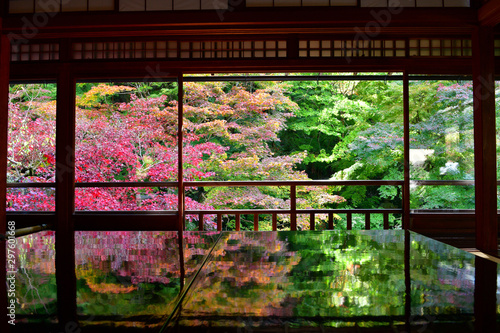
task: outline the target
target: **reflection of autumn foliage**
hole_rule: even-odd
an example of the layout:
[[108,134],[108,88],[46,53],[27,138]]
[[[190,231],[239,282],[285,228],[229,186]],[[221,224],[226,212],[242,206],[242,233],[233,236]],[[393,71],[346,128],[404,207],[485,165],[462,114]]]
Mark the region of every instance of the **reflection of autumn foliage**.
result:
[[[78,303],[82,314],[112,314],[119,315],[140,313],[156,316],[158,320],[167,313],[179,292],[180,278],[177,232],[77,232],[75,236],[76,250],[76,271],[78,282]],[[53,231],[47,231],[18,238],[17,262],[19,266],[17,296],[22,313],[49,313],[56,310],[48,305],[55,306],[56,296],[55,273],[55,239]],[[204,256],[210,248],[219,233],[213,232],[193,233],[185,232],[184,248],[186,277],[190,277],[199,267]]]
[[[209,259],[194,282],[182,306],[181,324],[204,326],[221,323],[210,318],[226,318],[228,324],[242,327],[241,318],[259,318],[252,325],[256,327],[267,320],[274,326],[282,324],[286,320],[295,319],[343,317],[349,322],[379,316],[383,318],[401,318],[404,313],[404,293],[406,289],[404,269],[404,232],[397,231],[330,232],[236,232],[220,234],[216,232],[186,232],[184,239],[184,256],[188,280],[197,271],[214,243],[219,239]],[[176,232],[77,232],[75,239],[79,314],[108,316],[116,320],[116,325],[143,327],[159,325],[164,315],[170,313],[180,290],[180,277],[177,236]],[[430,242],[422,236],[411,234],[410,250],[412,293],[412,312],[442,314],[473,313],[474,256],[439,242]],[[19,238],[17,251],[19,271],[16,289],[20,314],[54,314],[56,302],[54,232],[43,232]],[[112,325],[95,321],[92,325]],[[330,325],[347,324],[339,321]]]
[[[127,281],[134,285],[141,283],[158,283],[167,284],[180,277],[177,232],[145,232],[115,231],[111,232],[97,231],[76,232],[75,240],[77,276],[86,279],[93,288],[113,292],[117,292],[110,289],[111,284],[94,282],[99,276],[114,275],[122,277],[121,283]],[[29,235],[18,239],[18,256],[20,265],[25,268],[36,269],[36,273],[46,274],[50,275],[55,274],[55,240],[53,230]],[[219,233],[213,232],[196,233],[186,232],[184,253],[186,268],[186,276],[197,270],[202,258],[213,243],[213,237]],[[127,287],[116,284],[116,290],[127,291]]]
[[17,238],[17,249],[18,263],[20,267],[27,268],[31,270],[35,269],[34,273],[38,273],[50,275],[55,273],[55,240],[55,231],[46,231],[33,234],[23,237]]
[[283,305],[287,298],[288,275],[294,266],[298,264],[300,259],[299,253],[291,252],[287,249],[287,242],[278,238],[276,233],[267,232],[253,234],[243,233],[232,233],[226,236],[214,250],[212,259],[203,271],[203,276],[196,288],[196,294],[191,297],[185,309],[189,314],[194,308],[197,315],[210,314],[216,309],[218,313],[234,316],[271,316],[275,315],[286,316],[292,316],[293,302]]
[[98,284],[88,281],[88,285],[90,289],[94,292],[103,293],[101,294],[112,293],[116,294],[125,293],[129,293],[137,289],[137,287],[135,286],[126,286],[128,287],[112,284],[104,283],[100,283]]
[[[96,286],[100,285],[97,281],[108,275],[114,275],[123,279],[116,284],[116,288],[122,288],[119,283],[126,283],[136,285],[140,283],[159,283],[166,284],[170,283],[172,278],[178,278],[180,274],[178,252],[177,232],[78,232],[75,238],[76,242],[76,253],[77,277],[86,279],[90,285]],[[110,284],[103,284],[103,288]]]
[[17,267],[16,280],[16,294],[18,314],[33,314],[54,316],[57,298],[55,280],[55,241],[54,232],[50,231],[46,231],[15,239],[17,240],[16,256],[16,263]]

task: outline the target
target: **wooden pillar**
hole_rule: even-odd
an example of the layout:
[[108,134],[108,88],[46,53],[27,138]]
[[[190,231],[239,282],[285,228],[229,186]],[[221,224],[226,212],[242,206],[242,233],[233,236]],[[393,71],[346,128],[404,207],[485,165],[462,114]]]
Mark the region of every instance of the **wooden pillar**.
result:
[[[6,192],[7,154],[8,136],[7,132],[8,128],[8,103],[9,81],[10,49],[10,42],[6,36],[0,34],[0,155],[2,158],[0,165],[0,210],[1,214],[0,221],[0,233],[5,235],[7,227],[6,206]],[[0,289],[0,314],[2,319],[0,325],[0,332],[10,332],[10,324],[8,324],[7,310],[8,300],[7,290],[4,282]],[[0,281],[6,281],[6,243],[0,240],[0,256],[2,264],[0,266]],[[0,19],[0,27],[1,25],[1,17]]]
[[178,78],[178,140],[178,215],[179,213],[178,227],[179,233],[182,234],[184,227],[184,220],[185,210],[184,205],[185,201],[184,196],[184,190],[183,167],[183,99],[184,95],[183,84],[183,75],[179,73]]
[[185,215],[185,207],[183,165],[183,100],[184,96],[183,81],[183,75],[181,72],[178,76],[178,117],[177,121],[178,133],[178,201],[178,238],[179,252],[180,274],[180,278],[181,290],[183,289],[185,274],[183,244],[183,234]]
[[404,180],[402,192],[403,206],[403,216],[402,225],[403,229],[408,229],[410,226],[410,157],[410,138],[409,121],[410,117],[409,100],[409,79],[407,71],[405,70],[403,80],[403,120],[404,124],[403,130],[404,152]]
[[494,262],[487,259],[476,256],[475,263],[475,279],[474,302],[474,313],[475,319],[474,323],[475,327],[474,332],[478,333],[489,332],[498,332],[496,322],[497,322],[496,307],[497,274],[497,264]]
[[405,297],[404,301],[405,307],[405,332],[411,332],[411,235],[409,231],[405,229],[404,234],[404,265],[405,287]]
[[476,247],[483,252],[498,252],[497,194],[496,175],[496,137],[495,114],[494,73],[494,39],[493,28],[481,26],[476,28],[473,34],[473,68],[474,128],[475,160],[475,206],[476,228]]
[[70,72],[69,65],[63,64],[60,68],[60,72],[57,83],[56,135],[56,226],[55,243],[56,257],[55,262],[56,270],[58,317],[61,330],[65,330],[69,327],[77,328],[76,301],[75,247],[74,224],[73,216],[74,210],[74,178],[75,170],[74,166],[75,136],[75,81]]

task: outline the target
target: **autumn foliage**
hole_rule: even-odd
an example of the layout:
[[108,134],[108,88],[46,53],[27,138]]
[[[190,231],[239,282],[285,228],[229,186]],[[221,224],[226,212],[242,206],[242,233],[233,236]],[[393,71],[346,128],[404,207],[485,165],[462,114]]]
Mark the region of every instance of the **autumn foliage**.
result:
[[[279,84],[261,89],[215,82],[217,83],[185,83],[183,156],[184,179],[188,181],[207,180],[309,180],[305,171],[298,171],[296,167],[307,154],[279,155],[272,146],[279,141],[279,133],[286,128],[286,120],[294,116],[297,105],[286,96]],[[76,104],[75,182],[82,182],[176,182],[178,173],[177,104],[174,94],[144,94],[137,85],[112,85],[103,83],[83,87]],[[56,175],[55,144],[55,122],[56,106],[53,86],[24,85],[11,88],[9,109],[9,155],[8,176],[10,182],[54,183]],[[177,209],[177,189],[173,183],[171,187],[94,187],[76,188],[75,210],[110,211],[138,210],[145,211]],[[288,188],[271,187],[207,188],[187,188],[186,206],[187,210],[236,209],[286,209],[290,207]],[[8,210],[54,211],[54,188],[24,188],[11,190],[8,194]],[[320,208],[324,205],[342,202],[342,197],[331,195],[321,188],[300,188],[299,208]],[[207,228],[213,228],[213,220],[207,218]],[[287,217],[281,217],[285,225]]]

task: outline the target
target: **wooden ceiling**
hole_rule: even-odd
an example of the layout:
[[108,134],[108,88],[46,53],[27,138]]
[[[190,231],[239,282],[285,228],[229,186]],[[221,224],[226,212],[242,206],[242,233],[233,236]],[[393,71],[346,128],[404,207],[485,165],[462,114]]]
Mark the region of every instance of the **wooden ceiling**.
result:
[[213,11],[140,12],[134,13],[85,12],[81,13],[53,13],[53,15],[41,14],[10,15],[5,17],[2,24],[3,33],[23,34],[37,20],[44,24],[35,24],[36,38],[112,37],[123,36],[218,35],[295,34],[353,34],[365,31],[370,34],[426,36],[441,36],[470,34],[474,27],[479,25],[481,20],[488,24],[496,24],[500,16],[498,7],[488,4],[479,11],[473,8],[369,8],[347,7],[255,8],[228,10],[223,12]]

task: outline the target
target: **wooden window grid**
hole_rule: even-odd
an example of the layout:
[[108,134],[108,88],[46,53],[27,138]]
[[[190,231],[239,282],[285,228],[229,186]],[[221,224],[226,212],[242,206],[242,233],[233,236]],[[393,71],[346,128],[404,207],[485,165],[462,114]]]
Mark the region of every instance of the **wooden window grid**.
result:
[[[81,42],[75,42],[71,44],[70,56],[72,60],[112,60],[141,59],[168,59],[185,60],[208,59],[260,59],[287,58],[289,45],[286,40],[200,40],[196,41],[182,40],[149,40],[151,41]],[[471,39],[453,38],[412,38],[407,40],[399,39],[382,39],[366,40],[344,39],[301,39],[298,43],[298,52],[299,58],[365,58],[390,57],[472,57],[472,43]],[[36,42],[12,45],[11,61],[18,62],[60,61],[60,45],[56,42]],[[495,56],[500,56],[500,38],[495,43]]]
[[105,11],[167,11],[190,10],[228,10],[229,6],[228,0],[133,0],[63,0],[9,0],[9,14],[39,13],[48,12],[82,12]]
[[259,41],[186,41],[180,42],[180,58],[185,59],[207,59],[240,58],[283,58],[287,56],[287,41],[265,40]]
[[246,0],[246,7],[298,7],[321,6],[341,6],[364,7],[470,7],[470,0],[408,0],[403,2],[394,0]]
[[163,41],[121,42],[73,43],[72,48],[72,59],[77,60],[121,59],[215,59],[238,58],[283,58],[287,56],[287,43],[283,40],[264,40],[260,41]]
[[178,54],[178,47],[176,41],[129,41],[125,42],[99,42],[91,43],[87,42],[75,43],[72,44],[72,58],[75,60],[88,60],[111,59],[142,59],[165,58],[177,58]]
[[20,61],[24,62],[33,61],[55,61],[59,60],[59,43],[36,43],[30,44],[26,44],[13,44],[12,47],[11,57],[11,61],[16,62]]
[[[113,0],[73,0],[69,1],[55,0],[49,2],[45,0],[9,0],[9,13],[14,14],[42,12],[67,12],[112,11],[167,11],[190,10],[231,10],[232,6],[227,0],[120,0],[116,2]],[[246,0],[246,7],[250,8],[255,7],[316,7],[320,6],[327,7],[336,7],[340,6],[349,7],[470,7],[470,0],[408,0],[403,2],[392,0]]]
[[[383,39],[363,40],[356,39],[352,40],[299,40],[299,57],[304,58],[313,58],[317,57],[321,58],[338,57],[350,58],[373,57],[406,57],[408,53],[408,57],[468,57],[472,56],[472,41],[469,39],[427,39],[424,38],[420,39],[411,39],[407,40],[393,39],[381,40]],[[500,56],[500,41],[496,43],[496,55]]]
[[472,56],[472,41],[469,39],[409,39],[409,56],[412,57],[468,57]]
[[370,57],[405,57],[405,40],[299,40],[299,57],[332,57],[336,58],[341,57],[349,58]]

